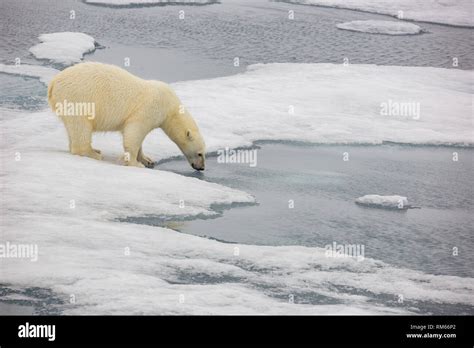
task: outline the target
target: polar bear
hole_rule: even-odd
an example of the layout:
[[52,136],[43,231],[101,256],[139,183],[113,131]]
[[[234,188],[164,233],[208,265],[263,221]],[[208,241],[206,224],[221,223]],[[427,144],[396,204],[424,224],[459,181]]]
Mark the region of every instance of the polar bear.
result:
[[141,167],[152,167],[155,162],[143,154],[142,143],[149,132],[156,128],[161,128],[170,139],[175,142],[195,170],[205,170],[205,144],[197,126],[191,115],[182,105],[179,99],[170,86],[163,82],[150,80],[143,80],[116,66],[92,62],[86,62],[65,69],[52,79],[48,87],[48,102],[53,111],[62,119],[69,137],[69,149],[71,153],[100,160],[102,156],[100,151],[91,147],[92,132],[119,131],[123,134],[124,160],[126,165]]

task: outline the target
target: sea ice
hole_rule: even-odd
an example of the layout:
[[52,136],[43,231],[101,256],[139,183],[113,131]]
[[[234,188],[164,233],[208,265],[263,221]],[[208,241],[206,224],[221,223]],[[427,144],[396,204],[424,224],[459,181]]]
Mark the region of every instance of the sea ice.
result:
[[354,21],[338,24],[337,23],[337,28],[345,30],[361,32],[374,34],[397,35],[412,35],[421,33],[421,28],[417,25],[410,23],[398,21],[365,20],[363,21]]
[[285,0],[285,2],[310,5],[348,9],[394,16],[400,19],[410,20],[459,26],[474,27],[473,5],[472,0]]
[[409,207],[407,197],[396,195],[387,196],[375,195],[367,195],[357,198],[355,202],[360,205],[383,208],[394,209],[408,209]]
[[[282,140],[332,144],[349,143],[379,144],[386,142],[421,144],[449,144],[472,145],[474,141],[472,130],[472,105],[474,72],[453,69],[347,64],[274,64],[251,65],[245,73],[208,80],[178,82],[173,85],[184,104],[197,119],[209,149],[213,151],[226,147],[247,146],[258,140]],[[147,142],[155,141],[156,137],[146,140],[145,146],[149,147]],[[195,97],[199,90],[199,98]]]
[[94,38],[86,34],[78,32],[61,32],[57,33],[43,34],[39,36],[40,43],[30,48],[30,52],[38,59],[46,59],[58,64],[69,65],[80,62],[84,54],[94,51],[96,47]]
[[0,72],[8,74],[15,75],[37,78],[46,85],[50,82],[49,81],[60,71],[53,68],[43,66],[23,64],[15,65],[7,65],[0,63]]
[[[2,198],[1,242],[37,244],[39,253],[37,262],[15,258],[2,260],[2,284],[11,287],[36,287],[49,289],[65,301],[57,307],[68,314],[401,314],[410,312],[409,308],[385,307],[372,300],[378,296],[394,298],[403,293],[407,301],[428,301],[443,303],[473,305],[474,279],[431,275],[416,271],[394,267],[373,259],[368,248],[363,261],[350,258],[327,258],[325,249],[291,246],[277,247],[223,243],[156,227],[117,222],[124,217],[164,215],[213,217],[218,214],[211,206],[255,202],[255,198],[245,192],[168,172],[121,166],[115,162],[122,153],[120,136],[116,134],[95,134],[94,147],[102,150],[106,160],[98,161],[69,154],[65,128],[51,111],[29,113],[2,109],[0,114]],[[270,64],[252,66],[243,74],[207,80],[180,82],[172,85],[197,120],[211,151],[226,147],[249,145],[255,140],[281,139],[328,143],[380,143],[384,141],[443,144],[447,143],[472,144],[471,122],[472,72],[446,69],[324,64]],[[157,160],[180,154],[176,146],[157,129],[149,135],[144,145],[144,153]],[[420,103],[419,115],[399,115],[393,106],[405,102]],[[307,296],[308,288],[316,298],[330,298],[329,304],[301,304],[298,298]],[[337,288],[357,291],[333,291]],[[76,303],[68,301],[72,293]]]
[[139,6],[164,5],[178,4],[187,5],[202,5],[216,3],[218,0],[85,0],[84,2],[88,4],[109,6],[116,7]]
[[[263,246],[225,243],[180,233],[163,228],[91,219],[86,215],[94,209],[94,202],[85,202],[79,210],[57,216],[54,205],[50,212],[20,212],[14,215],[9,214],[1,221],[4,238],[11,243],[37,243],[39,251],[38,261],[11,259],[2,260],[2,283],[18,287],[48,288],[65,304],[52,306],[68,314],[298,314],[410,314],[413,309],[410,303],[419,301],[439,303],[473,305],[474,279],[426,274],[421,272],[391,266],[368,257],[370,247],[363,262],[353,258],[327,258],[325,249],[294,246]],[[406,305],[382,306],[372,299],[382,297],[397,299],[403,293]],[[329,304],[307,302],[308,296],[327,299]],[[75,304],[69,301],[74,294]]]

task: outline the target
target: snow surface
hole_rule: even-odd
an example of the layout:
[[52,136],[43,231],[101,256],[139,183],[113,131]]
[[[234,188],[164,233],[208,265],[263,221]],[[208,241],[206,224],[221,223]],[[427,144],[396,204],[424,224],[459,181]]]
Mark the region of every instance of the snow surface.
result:
[[361,32],[374,34],[397,35],[412,35],[421,33],[421,28],[417,25],[410,23],[404,22],[373,20],[365,20],[361,21],[353,21],[344,23],[336,24],[337,28],[345,30]]
[[[473,144],[472,121],[473,71],[435,68],[364,65],[320,64],[284,64],[251,65],[246,73],[215,79],[173,83],[179,96],[198,120],[208,147],[213,151],[224,146],[232,147],[250,145],[256,140],[284,140],[331,144],[338,143],[358,143],[379,144],[385,141],[418,144]],[[381,105],[390,103],[420,103],[420,118],[394,115],[383,115]],[[200,91],[198,99],[195,91]]]
[[218,0],[85,0],[84,2],[88,4],[100,5],[104,5],[118,7],[134,6],[155,5],[168,5],[172,4],[193,5],[200,5],[216,3]]
[[398,209],[406,209],[409,207],[407,197],[396,195],[387,196],[375,195],[366,195],[356,199],[356,203],[362,205],[377,207],[383,208]]
[[40,43],[30,48],[29,50],[37,59],[47,59],[55,63],[66,65],[71,65],[80,62],[84,54],[95,50],[95,42],[94,38],[86,34],[78,32],[62,32],[58,33],[43,34],[39,36]]
[[[2,136],[6,148],[5,169],[9,176],[2,178],[6,194],[11,193],[11,200],[8,200],[8,209],[30,213],[45,213],[50,210],[55,210],[55,214],[63,216],[85,212],[89,218],[110,219],[128,216],[141,216],[148,214],[187,215],[216,215],[210,208],[210,204],[253,203],[254,198],[243,192],[193,178],[184,177],[170,172],[146,170],[118,165],[118,158],[109,158],[104,162],[70,155],[67,150],[67,136],[61,123],[52,112],[48,111],[31,114],[2,110],[6,120],[2,120]],[[71,211],[69,204],[70,199],[76,200],[77,208]],[[18,151],[21,155],[21,161],[11,161]],[[112,151],[106,148],[101,148],[105,155]],[[180,200],[184,200],[184,208],[179,207]],[[119,150],[121,145],[118,141],[114,146]],[[49,203],[43,202],[46,196]],[[84,204],[93,210],[85,209]]]
[[[367,258],[361,262],[348,258],[327,258],[324,249],[293,246],[278,247],[229,244],[175,232],[164,228],[98,221],[86,218],[87,212],[65,214],[58,217],[52,205],[50,212],[8,216],[1,222],[7,240],[19,243],[37,243],[39,247],[39,260],[33,263],[28,260],[5,259],[2,274],[2,282],[26,287],[30,286],[49,288],[67,304],[71,293],[76,297],[76,304],[57,305],[67,314],[403,314],[410,313],[409,306],[385,308],[370,301],[369,294],[395,298],[402,293],[406,302],[426,301],[473,305],[474,280],[470,278],[428,275],[421,272],[392,267],[382,262]],[[307,296],[310,290],[316,298],[330,298],[333,305],[298,304],[299,296]],[[359,295],[333,289],[351,288],[361,290]],[[295,298],[293,305],[287,299],[291,293]],[[126,247],[130,252],[128,256],[123,253]],[[240,252],[235,255],[236,246]],[[89,207],[87,213],[95,208]]]
[[[474,20],[473,11],[474,5],[472,0],[285,0],[285,2],[300,4],[312,5],[348,9],[387,15],[394,16],[401,19],[418,21],[459,26],[474,27]],[[401,17],[399,11],[403,11]]]
[[49,81],[60,71],[49,67],[45,67],[36,65],[29,65],[25,64],[15,65],[7,65],[0,63],[0,72],[8,74],[15,75],[37,78],[46,85],[48,85]]
[[[218,214],[211,206],[256,202],[251,195],[231,188],[168,172],[117,165],[117,159],[122,154],[120,137],[116,133],[94,135],[94,144],[105,156],[104,162],[71,155],[67,152],[67,138],[63,125],[51,111],[28,113],[2,109],[0,114],[1,148],[2,242],[38,244],[39,258],[37,262],[19,259],[2,259],[1,282],[17,288],[34,287],[49,288],[67,304],[57,306],[69,314],[404,314],[411,309],[378,306],[369,295],[396,298],[401,292],[408,301],[427,301],[473,305],[474,279],[448,276],[436,276],[394,267],[373,259],[366,253],[364,261],[348,258],[327,258],[324,248],[256,246],[222,243],[161,228],[117,222],[120,218],[149,215],[202,216],[212,217]],[[251,66],[247,73],[209,80],[180,82],[172,85],[198,121],[210,149],[248,145],[258,139],[286,139],[329,143],[379,143],[384,140],[420,143],[472,143],[471,124],[472,72],[443,69],[320,64],[271,64]],[[380,116],[380,102],[388,100],[416,100],[422,103],[422,117],[418,120]],[[145,153],[156,160],[179,154],[176,146],[158,130],[148,136],[144,146]],[[299,295],[307,297],[308,288],[318,298],[330,298],[329,304],[298,304]],[[358,289],[359,296],[347,291],[333,291],[336,289]],[[75,294],[76,304],[69,304],[70,294]],[[285,299],[294,295],[294,305]],[[294,113],[288,113],[289,105],[294,105]]]
[[[437,68],[364,65],[320,64],[285,64],[252,64],[245,73],[215,79],[180,82],[172,85],[186,106],[197,120],[210,153],[226,147],[250,146],[255,140],[284,140],[331,144],[343,143],[366,144],[379,144],[386,142],[438,145],[473,145],[472,121],[473,71]],[[159,130],[155,130],[145,140],[144,149],[153,159],[158,160],[181,154],[178,148]],[[122,153],[120,136],[115,133],[95,135],[94,144],[97,149],[109,148],[104,154],[117,159]],[[420,116],[383,115],[381,104],[419,103]],[[65,150],[66,138],[54,138],[57,148]],[[0,71],[14,72],[17,67],[0,65]],[[49,77],[55,70],[44,70]],[[21,65],[19,70],[22,75],[26,66]],[[51,123],[57,126],[57,120],[52,118]],[[196,90],[200,91],[200,97],[196,98]]]
[[[20,218],[8,217],[2,223],[8,240],[18,243],[37,243],[39,247],[39,259],[36,263],[25,260],[5,259],[1,281],[21,286],[50,287],[66,301],[71,293],[76,296],[76,305],[65,305],[65,314],[290,314],[360,314],[377,313],[398,314],[407,313],[405,309],[385,308],[370,303],[367,296],[335,292],[334,288],[350,287],[395,298],[402,292],[407,301],[431,301],[435,302],[473,304],[472,293],[474,286],[473,279],[448,276],[436,276],[390,266],[384,263],[370,259],[361,262],[348,258],[327,258],[323,248],[287,247],[274,247],[228,244],[174,232],[163,228],[96,221],[92,221],[79,214],[58,217],[45,214],[29,214]],[[328,297],[341,303],[337,305],[297,305],[299,293],[309,289],[317,296]],[[294,295],[296,305],[275,297],[287,297],[289,293]],[[129,248],[131,255],[124,255],[124,248]],[[240,248],[238,257],[233,251],[236,247]],[[184,295],[184,303],[179,302],[179,295]]]

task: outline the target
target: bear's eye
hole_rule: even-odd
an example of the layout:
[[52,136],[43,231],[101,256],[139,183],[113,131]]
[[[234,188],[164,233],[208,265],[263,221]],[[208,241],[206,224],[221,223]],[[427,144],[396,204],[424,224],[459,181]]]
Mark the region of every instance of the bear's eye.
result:
[[203,156],[202,153],[198,153],[198,156],[201,157]]

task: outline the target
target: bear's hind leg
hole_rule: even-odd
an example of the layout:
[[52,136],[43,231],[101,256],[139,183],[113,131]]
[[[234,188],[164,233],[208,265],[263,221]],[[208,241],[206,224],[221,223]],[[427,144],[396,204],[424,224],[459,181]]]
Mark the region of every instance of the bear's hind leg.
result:
[[63,120],[68,133],[69,138],[70,152],[75,155],[85,156],[99,160],[102,160],[102,156],[98,150],[94,150],[91,146],[92,136],[92,125],[81,117],[73,116],[64,116],[69,118]]

